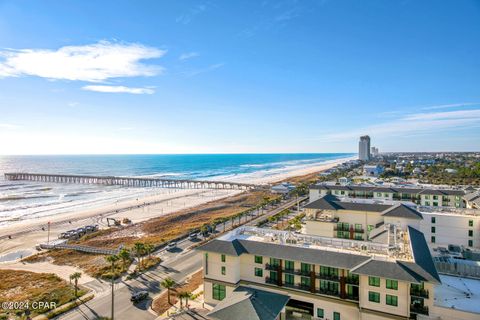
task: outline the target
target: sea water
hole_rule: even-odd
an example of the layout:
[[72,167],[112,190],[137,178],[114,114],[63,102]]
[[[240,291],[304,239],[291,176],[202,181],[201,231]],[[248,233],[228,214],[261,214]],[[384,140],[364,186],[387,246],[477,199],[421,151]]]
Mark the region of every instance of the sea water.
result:
[[117,186],[62,184],[21,181],[4,181],[4,172],[15,172],[92,175],[103,175],[181,179],[236,181],[248,182],[249,177],[260,178],[321,164],[330,161],[353,156],[355,154],[335,153],[321,153],[319,154],[215,154],[183,155],[93,155],[57,156],[0,156],[0,226],[15,221],[71,211],[78,207],[94,206],[123,199],[134,198],[146,192],[142,189]]

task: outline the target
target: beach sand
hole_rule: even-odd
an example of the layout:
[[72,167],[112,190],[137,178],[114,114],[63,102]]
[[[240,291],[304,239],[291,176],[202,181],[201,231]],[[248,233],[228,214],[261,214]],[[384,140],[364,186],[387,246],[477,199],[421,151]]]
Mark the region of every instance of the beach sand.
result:
[[[20,253],[23,257],[36,252],[35,246],[40,243],[46,243],[48,235],[47,223],[50,222],[50,241],[57,239],[59,233],[91,224],[98,224],[101,228],[107,225],[106,217],[121,219],[128,218],[134,223],[143,221],[187,208],[192,208],[205,203],[235,195],[242,192],[238,190],[184,190],[174,189],[145,193],[145,195],[133,200],[118,201],[100,207],[74,211],[53,216],[22,221],[11,225],[0,228],[0,237],[7,235],[12,235],[12,239],[5,238],[0,240],[0,269],[23,268],[31,268],[15,259],[20,258]],[[352,158],[344,158],[309,167],[292,168],[292,170],[279,172],[273,171],[253,174],[229,178],[230,181],[260,184],[272,184],[293,177],[302,176],[326,170]],[[59,272],[58,267],[45,262],[36,270],[44,272],[47,271],[57,273],[62,277],[69,273]],[[5,258],[8,253],[9,259]],[[45,230],[41,230],[42,225]],[[48,268],[49,264],[53,268]]]

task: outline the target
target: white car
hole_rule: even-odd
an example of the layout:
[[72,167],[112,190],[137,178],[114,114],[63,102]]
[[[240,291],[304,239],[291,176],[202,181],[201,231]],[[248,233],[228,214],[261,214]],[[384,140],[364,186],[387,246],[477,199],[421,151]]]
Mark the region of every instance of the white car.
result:
[[176,248],[177,246],[177,242],[171,242],[167,245],[166,250],[172,250]]

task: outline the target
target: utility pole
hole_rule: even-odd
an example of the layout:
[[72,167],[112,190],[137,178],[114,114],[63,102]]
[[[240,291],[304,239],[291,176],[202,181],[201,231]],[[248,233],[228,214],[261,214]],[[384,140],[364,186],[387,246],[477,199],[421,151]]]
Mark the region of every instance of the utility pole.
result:
[[114,320],[114,276],[112,272],[112,284],[111,288],[112,292],[111,297],[112,295],[111,308],[111,320]]

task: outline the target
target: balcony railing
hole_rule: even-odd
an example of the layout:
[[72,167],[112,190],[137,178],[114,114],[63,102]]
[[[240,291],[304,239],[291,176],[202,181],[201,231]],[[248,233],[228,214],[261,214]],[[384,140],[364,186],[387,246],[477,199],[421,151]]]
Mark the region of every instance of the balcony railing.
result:
[[265,269],[275,271],[277,271],[279,267],[279,265],[273,265],[268,263],[266,264],[265,265]]
[[410,308],[410,312],[413,313],[427,315],[429,314],[428,306],[424,306],[417,304],[411,304]]
[[276,284],[274,285],[278,284],[278,280],[277,279],[269,278],[271,277],[266,277],[265,280],[266,283],[271,284]]
[[293,284],[295,283],[288,283],[286,282],[282,285],[285,287],[294,289],[299,290],[307,291],[309,292],[311,291],[311,287],[312,286],[299,283]]
[[358,293],[357,295],[351,295],[347,294],[345,298],[349,300],[359,301],[359,297]]
[[316,277],[323,280],[335,281],[337,282],[339,281],[339,277],[338,275],[334,275],[318,273],[317,272]]
[[298,270],[287,268],[283,269],[284,274],[285,273],[292,274],[297,274],[296,271]]
[[429,299],[429,291],[424,289],[411,288],[410,291],[410,295],[413,296],[425,298]]
[[326,295],[332,296],[339,297],[339,292],[334,290],[330,290],[321,288],[318,291],[317,289],[317,293],[321,294]]
[[359,278],[357,277],[346,277],[345,279],[346,283],[352,285],[357,285],[358,287],[359,283]]

